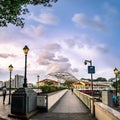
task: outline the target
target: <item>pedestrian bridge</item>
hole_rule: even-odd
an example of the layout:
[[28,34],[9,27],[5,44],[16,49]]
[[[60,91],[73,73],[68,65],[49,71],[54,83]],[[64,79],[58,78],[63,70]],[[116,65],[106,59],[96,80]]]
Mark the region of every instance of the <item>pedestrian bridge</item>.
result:
[[[91,96],[87,95],[76,90],[74,90],[74,94],[71,90],[66,90],[68,91],[62,92],[62,96],[61,94],[58,94],[59,92],[56,94],[48,95],[48,104],[47,108],[48,112],[41,112],[40,108],[39,107],[39,112],[30,118],[29,120],[120,120],[120,113],[112,108],[100,102],[97,102],[95,98]],[[5,120],[3,119],[10,120],[18,120],[20,119],[12,118],[11,118],[7,116],[10,112],[11,107],[12,106],[8,105],[8,97],[7,95],[6,102],[4,105],[1,103],[0,104],[0,120]],[[2,102],[2,97],[1,95],[0,99]]]
[[82,101],[79,100],[79,99],[72,91],[68,90],[56,104],[50,109],[49,110],[47,113],[40,113],[30,119],[48,120],[96,120],[92,114],[91,116],[90,110],[84,105]]
[[[101,102],[98,101],[97,97],[90,96],[81,92],[77,90],[74,90],[74,94],[72,91],[68,90],[58,102],[52,107],[51,108],[48,112],[49,113],[43,114],[39,114],[38,117],[38,119],[41,115],[43,118],[43,119],[47,120],[46,117],[51,119],[55,117],[56,115],[57,119],[55,120],[58,120],[58,117],[61,120],[65,118],[70,120],[74,120],[73,118],[75,117],[75,120],[96,120],[120,120],[120,115],[119,111],[112,108],[106,105]],[[48,103],[50,100],[48,97],[48,99]],[[52,100],[53,102],[55,98],[53,98]],[[48,106],[49,106],[49,102],[48,104]],[[58,96],[57,97],[58,99]]]

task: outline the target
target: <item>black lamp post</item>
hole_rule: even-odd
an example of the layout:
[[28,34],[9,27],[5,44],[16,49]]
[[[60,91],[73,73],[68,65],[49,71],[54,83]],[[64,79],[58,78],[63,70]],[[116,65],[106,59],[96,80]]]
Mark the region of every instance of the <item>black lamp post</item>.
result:
[[29,49],[26,45],[23,49],[23,50],[25,54],[25,68],[24,79],[23,88],[18,88],[14,93],[13,91],[12,97],[11,110],[11,114],[9,114],[9,116],[23,119],[23,120],[27,120],[32,116],[37,112],[35,112],[33,111],[37,109],[37,96],[36,92],[32,89],[27,87],[27,76],[26,78],[27,74],[26,76],[27,70],[27,56]]
[[9,87],[9,99],[8,104],[12,103],[11,102],[11,74],[13,70],[13,66],[11,65],[9,65],[8,68],[10,72],[10,76]]
[[[95,69],[93,65],[92,67],[92,60],[85,60],[84,63],[86,66],[88,62],[90,65],[89,67],[88,65],[88,73],[92,74],[91,75],[91,85],[92,91],[91,95],[93,96],[93,73],[95,73]],[[89,68],[90,68],[90,69],[89,70]]]
[[38,80],[37,78],[38,85],[37,83],[39,89],[39,77],[41,76],[37,75]]
[[116,90],[115,94],[116,98],[116,106],[117,104],[117,76],[119,72],[117,68],[115,68],[114,71],[116,82]]
[[23,87],[26,88],[27,86],[27,73],[26,75],[27,71],[27,56],[29,49],[25,44],[25,47],[23,49],[25,56],[25,69],[24,78],[24,82]]

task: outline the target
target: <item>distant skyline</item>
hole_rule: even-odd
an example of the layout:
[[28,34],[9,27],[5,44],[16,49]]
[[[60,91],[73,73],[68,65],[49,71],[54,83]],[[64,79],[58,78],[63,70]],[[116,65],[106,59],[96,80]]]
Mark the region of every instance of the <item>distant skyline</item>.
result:
[[9,72],[8,67],[11,63],[14,68],[12,74],[12,78],[16,74],[24,75],[24,55],[23,48],[26,44],[30,50],[28,54],[28,62],[27,77],[29,82],[37,83],[37,75],[40,75],[40,80],[47,76],[47,74],[54,72],[69,72],[74,75],[77,79],[84,78],[91,78],[87,71],[87,66],[84,65],[84,60],[92,60],[93,64],[96,68],[96,72],[93,77],[96,78],[100,77],[104,77],[108,79],[115,76],[113,71],[116,66],[120,71],[120,42],[119,38],[120,32],[120,0],[79,0],[75,2],[74,0],[57,0],[59,1],[49,8],[40,6],[29,6],[30,13],[24,16],[25,20],[25,25],[23,29],[10,25],[7,27],[1,27],[0,30],[0,81],[2,80],[4,81],[9,79]]

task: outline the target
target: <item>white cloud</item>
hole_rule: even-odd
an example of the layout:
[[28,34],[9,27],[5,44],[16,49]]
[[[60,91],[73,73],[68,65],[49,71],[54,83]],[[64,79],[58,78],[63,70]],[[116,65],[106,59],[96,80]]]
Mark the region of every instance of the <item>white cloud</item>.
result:
[[51,43],[53,44],[47,44],[45,47],[46,52],[47,50],[50,51],[51,50],[57,52],[55,51],[60,51],[61,50],[61,46],[60,45],[56,43]]
[[73,36],[72,38],[68,38],[62,41],[69,47],[72,48],[78,46],[76,47],[83,48],[85,46],[86,46],[90,47],[94,45],[96,43],[92,40],[94,39],[89,36],[85,34],[82,34],[78,36]]
[[73,15],[75,16],[72,17],[72,21],[79,26],[83,27],[81,28],[86,28],[90,27],[98,30],[104,30],[105,28],[105,27],[101,21],[99,16],[98,15],[93,17],[92,19],[89,19],[85,14],[81,13],[77,13]]
[[86,17],[83,13],[78,13],[73,16],[72,21],[79,25],[80,25],[84,28],[88,26],[89,23],[87,22],[89,22]]
[[62,50],[62,48],[59,44],[53,43],[54,44],[49,44],[43,48],[44,49],[40,52],[38,60],[39,65],[43,65],[47,67],[47,73],[52,72],[56,72],[67,71],[78,72],[78,69],[76,68],[72,68],[72,66],[68,58],[63,55],[65,54],[61,54]]
[[0,58],[6,58],[11,57],[15,57],[17,56],[13,54],[1,53],[0,54]]
[[[80,34],[82,35],[71,37],[73,38],[68,38],[60,41],[67,46],[69,50],[73,50],[71,51],[76,50],[80,50],[81,52],[81,50],[85,52],[85,50],[87,54],[87,51],[89,55],[89,52],[93,50],[95,55],[95,51],[100,51],[98,52],[103,54],[109,51],[108,50],[108,49],[106,44],[102,43],[95,42],[98,40],[96,40],[90,36],[86,34]],[[69,49],[72,48],[74,49]]]
[[2,56],[0,58],[0,62],[1,60],[0,64],[0,68],[4,70],[6,70],[8,66],[8,65],[13,64],[13,65],[15,68],[15,70],[17,70],[21,69],[21,65],[23,67],[24,66],[23,62],[24,58],[22,59],[20,58],[22,58],[24,54],[21,53],[23,52],[21,48],[17,46],[13,46],[15,45],[8,43],[10,44],[0,44],[0,53]]
[[[108,71],[109,68],[109,72],[113,66],[115,65],[115,63],[117,64],[119,62],[117,61],[117,63],[115,62],[116,61],[116,57],[112,53],[110,53],[110,51],[108,47],[105,43],[99,43],[99,42],[97,42],[97,40],[96,40],[90,36],[84,34],[84,35],[75,36],[76,37],[70,38],[68,37],[68,39],[64,39],[59,42],[61,43],[61,46],[65,46],[63,47],[63,50],[64,51],[63,54],[65,54],[67,58],[69,58],[69,60],[71,64],[75,68],[79,69],[79,72],[76,72],[76,75],[78,77],[79,76],[79,77],[85,77],[86,78],[88,76],[89,77],[89,75],[87,75],[87,69],[86,69],[86,66],[84,65],[84,61],[85,59],[92,60],[93,61],[93,65],[95,65],[96,66],[96,75],[95,76],[97,77],[102,75],[102,76],[107,76],[107,78],[110,78],[111,77],[111,75],[108,76],[108,74],[107,75],[104,75],[104,74],[106,74],[106,69]],[[103,75],[101,74],[104,73]],[[102,73],[100,71],[102,71]]]
[[105,13],[107,13],[108,16],[111,17],[117,14],[118,13],[116,8],[112,5],[107,2],[105,2],[103,6]]
[[55,62],[51,64],[48,66],[48,73],[57,72],[65,72],[70,70],[71,68],[71,64],[70,63],[62,62],[57,63]]
[[98,44],[96,47],[96,48],[99,52],[103,54],[108,52],[109,51],[106,45],[104,44]]
[[38,63],[43,65],[47,65],[51,63],[51,61],[56,61],[57,60],[56,57],[56,53],[60,51],[61,50],[61,46],[59,44],[53,43],[54,44],[50,44],[46,45],[40,53],[39,56]]
[[42,13],[37,16],[36,17],[33,13],[28,17],[31,19],[43,24],[54,25],[56,25],[58,22],[58,18],[53,14],[49,12],[44,12]]
[[31,26],[23,28],[21,31],[23,33],[30,37],[36,38],[37,37],[42,37],[44,34],[46,30],[44,26],[40,25],[38,26]]

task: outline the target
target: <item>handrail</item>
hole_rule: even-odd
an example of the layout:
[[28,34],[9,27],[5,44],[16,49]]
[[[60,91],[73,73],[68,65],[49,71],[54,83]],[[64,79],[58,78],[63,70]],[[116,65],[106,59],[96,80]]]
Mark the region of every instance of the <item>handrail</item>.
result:
[[91,96],[83,93],[77,90],[74,90],[75,95],[89,108],[91,112],[91,114],[94,114],[94,97]]

